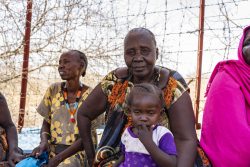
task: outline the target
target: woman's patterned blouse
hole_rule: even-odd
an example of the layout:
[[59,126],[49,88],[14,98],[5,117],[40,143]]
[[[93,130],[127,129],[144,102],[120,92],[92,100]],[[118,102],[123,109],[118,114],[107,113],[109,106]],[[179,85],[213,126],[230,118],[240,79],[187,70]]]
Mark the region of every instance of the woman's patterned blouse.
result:
[[[104,77],[104,78],[101,83],[101,86],[104,93],[108,98],[109,108],[106,112],[107,112],[107,119],[112,115],[112,111],[117,110],[123,110],[126,114],[126,106],[125,101],[126,97],[129,93],[131,88],[133,87],[133,83],[128,80],[127,78],[125,79],[120,79],[116,77],[115,72],[117,70],[114,70]],[[185,81],[179,73],[175,71],[168,69],[170,71],[169,78],[168,82],[163,90],[165,102],[165,107],[167,112],[171,107],[181,96],[185,91],[189,90],[189,89]],[[169,128],[168,119],[167,114],[169,113],[166,112],[162,119],[161,124]],[[131,118],[128,117],[129,124],[130,124]],[[160,75],[159,73],[156,75]]]

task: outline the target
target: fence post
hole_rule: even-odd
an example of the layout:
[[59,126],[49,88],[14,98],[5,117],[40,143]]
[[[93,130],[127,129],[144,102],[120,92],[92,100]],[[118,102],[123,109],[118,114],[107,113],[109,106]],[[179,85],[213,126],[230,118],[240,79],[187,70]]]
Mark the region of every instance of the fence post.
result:
[[201,81],[202,63],[203,48],[203,44],[204,26],[204,18],[205,4],[205,0],[200,0],[199,20],[199,32],[198,43],[197,64],[196,79],[195,96],[195,108],[194,106],[195,112],[195,119],[196,129],[200,129],[201,128],[201,124],[199,122],[199,107],[200,97]]
[[25,32],[23,44],[24,44],[24,53],[23,58],[22,77],[21,87],[20,100],[19,114],[18,121],[18,132],[21,132],[22,128],[24,124],[25,107],[26,101],[27,84],[28,76],[28,69],[29,59],[30,41],[31,26],[32,12],[32,0],[27,0],[27,6],[26,17]]

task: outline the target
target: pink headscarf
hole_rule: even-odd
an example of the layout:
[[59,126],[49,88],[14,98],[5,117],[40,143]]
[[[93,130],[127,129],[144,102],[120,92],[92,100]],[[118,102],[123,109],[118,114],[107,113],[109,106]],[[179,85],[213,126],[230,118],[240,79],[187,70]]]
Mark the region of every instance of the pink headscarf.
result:
[[238,59],[240,60],[228,60],[220,62],[215,66],[214,71],[213,71],[208,83],[205,96],[207,96],[208,93],[213,80],[220,69],[220,68],[224,68],[231,76],[241,87],[243,93],[247,101],[248,105],[250,105],[250,65],[248,65],[245,61],[243,57],[242,48],[243,50],[243,45],[247,30],[249,30],[250,28],[250,26],[249,26],[244,29],[242,37],[241,37],[238,49]]
[[213,167],[250,167],[250,91],[250,66],[244,60],[242,51],[244,39],[247,31],[250,27],[249,25],[244,31],[241,39],[240,40],[238,51],[238,60],[231,60],[219,62],[216,66],[210,78],[207,88],[207,93],[206,91],[207,98],[204,110],[200,144],[210,159]]

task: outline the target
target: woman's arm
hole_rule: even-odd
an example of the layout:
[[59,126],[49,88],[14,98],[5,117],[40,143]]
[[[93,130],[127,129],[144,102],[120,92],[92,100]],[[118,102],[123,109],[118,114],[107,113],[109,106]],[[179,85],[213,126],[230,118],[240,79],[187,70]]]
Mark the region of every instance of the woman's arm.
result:
[[0,125],[5,129],[7,136],[8,143],[9,147],[10,152],[11,151],[16,149],[18,144],[17,136],[17,132],[14,123],[12,121],[9,109],[6,101],[2,94],[0,94],[0,112],[1,110]]
[[197,140],[197,138],[195,129],[195,125],[194,112],[192,107],[192,103],[189,94],[185,91],[182,96],[176,101],[170,109],[169,112],[169,118],[171,130],[174,136],[175,141],[177,148],[177,166],[180,167],[193,167],[196,154]]
[[34,149],[33,150],[31,155],[34,156],[38,157],[39,156],[45,151],[48,151],[49,145],[49,141],[51,136],[50,131],[50,125],[44,118],[43,123],[40,134],[41,141],[39,146]]
[[103,92],[99,83],[83,103],[78,110],[77,116],[77,120],[79,131],[80,136],[82,139],[83,144],[88,160],[89,165],[92,166],[92,164],[94,160],[95,153],[93,143],[91,136],[91,121],[98,117],[98,116],[104,112],[105,112],[107,103],[107,98],[105,94]]
[[5,130],[7,135],[7,139],[9,148],[9,158],[8,156],[10,166],[15,166],[15,163],[20,161],[20,160],[24,158],[24,156],[19,153],[18,145],[18,141],[16,128],[11,118],[10,112],[7,104],[6,100],[2,94],[0,92],[0,116],[1,114],[0,121],[0,126],[2,126]]
[[57,166],[63,161],[67,158],[75,154],[79,151],[85,150],[84,149],[84,148],[82,144],[82,140],[81,139],[77,139],[79,140],[76,140],[73,144],[63,151],[56,155],[56,156],[49,160],[49,164],[48,165],[49,167],[52,166]]
[[50,124],[45,120],[43,120],[43,123],[40,134],[41,142],[48,142],[49,141],[51,136],[50,129]]

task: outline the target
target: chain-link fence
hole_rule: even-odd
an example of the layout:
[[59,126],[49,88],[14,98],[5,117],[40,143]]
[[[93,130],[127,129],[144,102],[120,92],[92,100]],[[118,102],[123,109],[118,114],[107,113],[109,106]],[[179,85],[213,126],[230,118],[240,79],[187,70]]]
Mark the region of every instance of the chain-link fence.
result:
[[[69,49],[75,49],[83,51],[87,55],[89,62],[86,76],[82,81],[93,87],[109,71],[123,65],[123,40],[127,32],[134,27],[145,27],[150,29],[156,36],[157,43],[160,53],[157,64],[177,70],[191,83],[191,95],[194,91],[194,86],[192,86],[195,80],[197,50],[198,44],[199,1],[181,0],[139,0],[135,1],[129,0],[52,0],[37,0],[33,2],[31,29],[30,50],[28,84],[27,93],[25,123],[25,127],[41,126],[42,119],[36,112],[36,108],[43,96],[47,87],[52,83],[60,80],[57,70],[58,59],[61,53]],[[206,79],[217,61],[225,59],[236,58],[236,50],[242,29],[250,22],[250,11],[245,7],[250,6],[248,0],[207,0],[205,8],[205,17],[203,71],[204,77],[202,89],[204,89],[207,80]],[[14,122],[17,123],[20,93],[24,34],[25,29],[26,1],[16,0],[0,0],[0,85],[0,90],[7,98]]]

